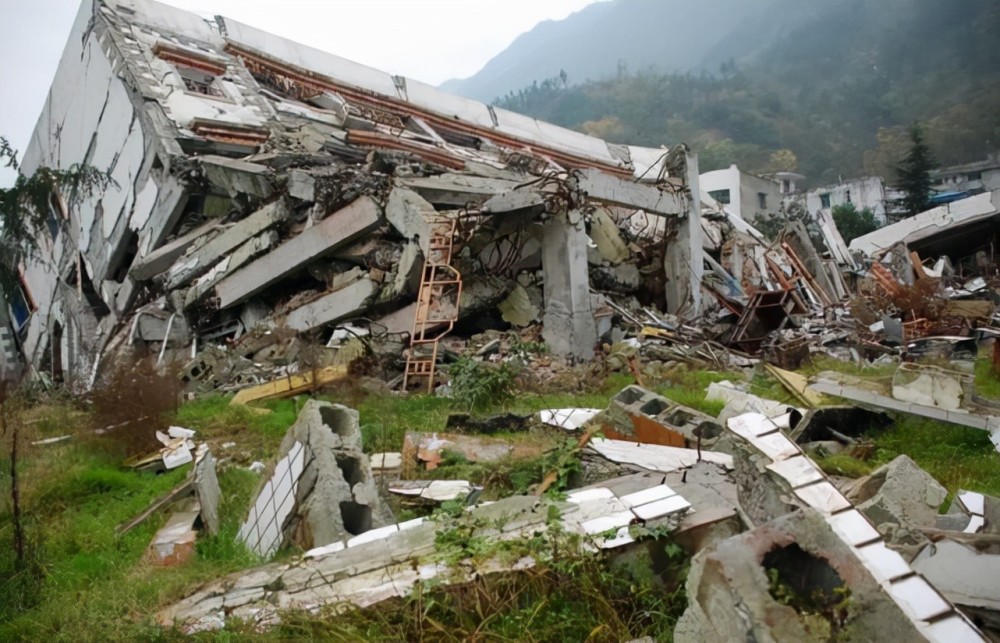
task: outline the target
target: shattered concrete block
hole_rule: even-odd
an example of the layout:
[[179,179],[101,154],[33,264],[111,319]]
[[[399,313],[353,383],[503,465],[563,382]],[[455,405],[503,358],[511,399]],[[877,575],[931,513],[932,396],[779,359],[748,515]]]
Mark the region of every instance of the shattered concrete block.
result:
[[216,462],[207,445],[201,444],[197,449],[193,471],[193,482],[195,494],[200,508],[200,516],[202,524],[209,535],[218,534],[219,526],[218,509],[221,497],[221,493],[216,473]]
[[[693,557],[686,587],[689,604],[674,630],[674,640],[681,643],[711,641],[803,641],[828,640],[841,636],[845,640],[924,640],[921,629],[891,598],[855,554],[855,550],[841,539],[819,513],[808,508],[778,518],[752,530],[722,541]],[[795,602],[775,593],[776,581],[789,595],[816,603],[814,610],[797,610]],[[840,587],[850,589],[850,604],[865,608],[847,609],[841,614],[834,608],[843,601]]]
[[404,244],[396,265],[392,279],[384,296],[391,298],[407,294],[414,294],[419,290],[420,278],[424,263],[424,258],[418,243],[412,241]]
[[359,280],[348,286],[324,296],[312,302],[290,312],[285,319],[285,325],[289,328],[299,331],[305,331],[352,316],[358,311],[365,308],[370,299],[375,295],[378,289],[377,284],[369,279],[365,278]]
[[844,489],[845,496],[877,526],[886,523],[916,527],[935,527],[939,508],[948,495],[947,490],[931,476],[906,455],[901,455],[868,475],[854,481]]
[[190,254],[180,258],[168,272],[166,283],[167,289],[172,290],[184,285],[208,271],[220,258],[225,256],[252,238],[267,230],[288,217],[290,211],[285,201],[279,200],[266,205],[234,224],[216,237]]
[[136,323],[135,338],[150,342],[162,342],[167,335],[169,326],[169,341],[177,345],[190,344],[191,336],[187,321],[182,315],[175,315],[166,311],[147,311],[139,314]]
[[426,257],[429,251],[430,233],[430,226],[428,220],[439,216],[434,207],[414,191],[399,187],[393,187],[385,206],[385,215],[386,219],[404,239],[418,242],[422,252]]
[[271,170],[265,166],[237,159],[213,155],[203,155],[198,159],[209,182],[225,190],[232,197],[242,194],[248,194],[260,198],[267,198],[274,192],[271,177]]
[[925,577],[951,601],[962,608],[996,634],[1000,629],[1000,594],[997,590],[997,584],[1000,577],[1000,554],[982,552],[972,547],[945,539],[926,546],[911,562],[913,569]]
[[594,422],[601,426],[606,437],[621,440],[632,440],[647,444],[654,444],[684,448],[696,445],[700,435],[702,448],[711,448],[724,430],[712,417],[637,386],[633,385],[622,390],[612,398],[607,409],[594,418]]
[[242,302],[307,264],[372,231],[381,222],[381,209],[370,197],[364,196],[332,214],[322,221],[297,235],[250,264],[219,282],[216,288],[220,308],[227,308]]
[[289,196],[303,201],[310,202],[315,201],[315,178],[304,170],[294,169],[289,172],[287,180],[287,188]]
[[311,460],[307,462],[296,499],[296,512],[287,531],[298,545],[306,549],[344,539],[393,523],[393,516],[380,500],[367,457],[362,450],[358,411],[339,405],[311,400],[305,404],[296,422],[285,436],[279,453],[283,453],[297,442],[302,443],[311,455]]

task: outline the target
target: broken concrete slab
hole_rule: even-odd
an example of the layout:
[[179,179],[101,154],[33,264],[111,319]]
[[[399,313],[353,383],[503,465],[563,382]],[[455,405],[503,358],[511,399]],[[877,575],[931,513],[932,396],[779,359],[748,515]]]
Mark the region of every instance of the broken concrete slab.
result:
[[424,256],[428,255],[431,232],[429,221],[440,216],[433,206],[414,191],[396,186],[390,193],[385,206],[385,218],[404,239],[417,242]]
[[893,523],[898,525],[920,527],[934,527],[940,507],[948,495],[947,490],[906,455],[901,455],[868,475],[853,481],[844,489],[844,494],[875,524]]
[[363,278],[341,289],[325,295],[288,313],[284,323],[289,328],[302,332],[344,319],[356,314],[360,310],[364,309],[368,302],[378,292],[378,284],[367,278]]
[[216,290],[220,308],[225,309],[242,302],[305,265],[364,235],[376,228],[381,220],[381,210],[371,197],[364,196],[336,212],[282,244],[264,256],[218,283]]
[[216,219],[211,219],[198,227],[142,257],[137,259],[129,270],[129,276],[136,281],[141,281],[149,279],[167,270],[196,242],[202,242],[227,228]]
[[192,472],[192,480],[195,496],[198,501],[201,522],[208,534],[213,535],[218,534],[219,524],[218,510],[221,499],[221,493],[216,472],[216,462],[207,445],[203,444],[198,447],[195,457],[195,462]]
[[267,251],[278,243],[278,234],[272,229],[251,239],[237,248],[194,282],[185,294],[184,303],[184,309],[190,308],[202,300],[222,279],[231,274],[256,257]]
[[[842,635],[851,640],[879,640],[892,631],[892,638],[920,640],[926,637],[923,620],[916,621],[895,603],[879,582],[858,559],[852,547],[844,543],[818,512],[805,509],[781,517],[757,528],[718,543],[694,556],[687,582],[687,594],[691,599],[674,632],[675,641],[684,642],[752,640],[761,641],[800,641],[823,640]],[[865,605],[864,609],[836,609],[845,590],[849,591],[852,605]],[[782,600],[775,587],[779,582],[787,594],[801,599]],[[800,600],[814,601],[817,605],[811,609],[801,604]],[[949,605],[941,599],[942,615],[949,612]],[[974,635],[975,629],[968,625],[967,630]]]
[[1000,631],[1000,593],[996,590],[1000,576],[1000,555],[980,552],[974,548],[944,538],[933,544],[929,544],[920,551],[911,563],[913,569],[925,577],[951,601],[968,613],[996,636]]
[[518,459],[537,457],[550,445],[545,441],[531,441],[525,440],[514,442],[502,439],[452,433],[429,433],[407,432],[404,437],[404,442],[402,452],[404,476],[416,468],[435,469],[442,461],[446,451],[450,451],[470,462],[480,462],[497,461],[508,457]]
[[285,200],[279,200],[268,204],[231,226],[208,242],[177,261],[168,272],[166,280],[167,290],[173,290],[188,283],[195,278],[205,273],[222,257],[230,253],[239,246],[287,218],[290,212]]
[[287,182],[287,188],[289,196],[293,198],[308,202],[315,201],[315,191],[316,181],[314,177],[306,171],[297,169],[293,169],[288,173]]
[[388,492],[401,496],[410,501],[426,501],[434,503],[439,503],[466,497],[473,492],[482,488],[471,484],[466,480],[401,480],[388,485]]
[[173,513],[165,525],[156,532],[149,547],[147,555],[158,565],[170,567],[184,564],[194,556],[197,533],[193,526],[200,514],[200,508],[196,500],[189,500],[184,508]]
[[267,198],[274,192],[273,187],[270,168],[243,160],[213,155],[201,155],[198,160],[209,182],[225,190],[232,198],[242,194],[246,194],[261,198]]
[[959,410],[963,405],[965,381],[972,381],[968,374],[949,371],[935,366],[905,363],[900,365],[893,377],[892,388],[892,396],[898,400],[924,406],[939,408],[947,410]]
[[668,473],[693,466],[700,461],[710,462],[731,469],[733,465],[733,459],[730,455],[706,450],[699,453],[696,449],[691,449],[600,438],[591,439],[588,447],[611,461],[633,465],[647,470]]
[[491,196],[515,189],[519,183],[514,181],[476,176],[445,173],[435,176],[410,178],[398,180],[397,184],[416,190],[425,200],[435,204],[456,207],[465,207],[471,203],[480,204]]
[[589,235],[597,247],[598,254],[605,260],[616,266],[626,260],[631,254],[629,248],[621,236],[618,226],[605,208],[597,208],[592,215]]

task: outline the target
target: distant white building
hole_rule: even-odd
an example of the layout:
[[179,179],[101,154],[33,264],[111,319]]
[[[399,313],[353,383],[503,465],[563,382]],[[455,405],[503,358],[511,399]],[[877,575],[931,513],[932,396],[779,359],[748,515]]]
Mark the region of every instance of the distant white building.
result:
[[879,223],[886,223],[887,206],[891,212],[893,201],[902,196],[894,189],[887,186],[881,177],[870,176],[853,179],[809,190],[806,194],[806,209],[813,217],[820,211],[831,211],[833,207],[852,203],[858,211],[870,209]]
[[938,192],[969,192],[973,194],[991,190],[1000,189],[1000,154],[993,154],[983,161],[941,168],[931,171],[932,187]]
[[779,211],[782,201],[781,184],[777,181],[741,171],[734,163],[730,168],[703,173],[699,178],[701,190],[709,195],[733,214],[746,221],[773,216]]

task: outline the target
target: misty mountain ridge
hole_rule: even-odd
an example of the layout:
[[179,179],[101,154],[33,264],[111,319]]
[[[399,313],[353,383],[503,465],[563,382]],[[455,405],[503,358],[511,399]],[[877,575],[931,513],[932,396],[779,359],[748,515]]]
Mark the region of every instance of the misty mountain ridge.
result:
[[443,88],[616,142],[655,146],[688,142],[699,154],[703,171],[738,163],[742,169],[758,173],[793,169],[807,175],[810,184],[836,181],[837,177],[876,174],[892,178],[894,165],[907,145],[906,128],[921,122],[937,161],[942,165],[973,161],[1000,150],[1000,3],[995,0],[753,0],[615,0],[589,6],[564,20],[543,23],[521,37],[469,79],[447,82]]

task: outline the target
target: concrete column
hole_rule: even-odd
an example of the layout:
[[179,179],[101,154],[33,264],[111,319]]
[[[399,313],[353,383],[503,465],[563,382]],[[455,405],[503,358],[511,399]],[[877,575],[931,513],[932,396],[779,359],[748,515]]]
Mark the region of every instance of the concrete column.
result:
[[587,253],[588,241],[582,215],[579,211],[571,211],[544,224],[542,248],[542,262],[544,277],[544,298],[545,304],[543,337],[550,351],[556,355],[573,357],[581,359],[591,359],[594,354],[594,346],[597,340],[596,327],[591,306]]
[[687,210],[684,217],[678,219],[677,236],[669,243],[664,261],[666,285],[667,312],[690,318],[699,315],[701,310],[701,283],[704,269],[703,262],[700,189],[697,155],[687,152],[685,156]]

